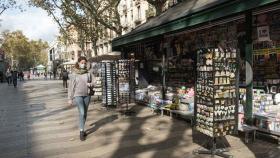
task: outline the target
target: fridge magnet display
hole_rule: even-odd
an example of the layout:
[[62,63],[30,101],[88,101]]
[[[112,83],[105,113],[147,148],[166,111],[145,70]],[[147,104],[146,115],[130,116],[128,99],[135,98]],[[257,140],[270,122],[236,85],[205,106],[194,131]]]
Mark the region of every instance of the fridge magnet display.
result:
[[195,120],[196,122],[195,129],[200,132],[210,137],[213,147],[209,150],[195,150],[194,153],[203,154],[207,154],[218,155],[224,157],[231,157],[230,155],[224,154],[225,150],[223,149],[216,149],[216,139],[233,133],[236,128],[237,111],[237,87],[236,89],[237,82],[236,78],[237,70],[237,53],[235,49],[224,49],[220,47],[216,48],[202,49],[198,51],[197,64],[196,92],[195,99]]

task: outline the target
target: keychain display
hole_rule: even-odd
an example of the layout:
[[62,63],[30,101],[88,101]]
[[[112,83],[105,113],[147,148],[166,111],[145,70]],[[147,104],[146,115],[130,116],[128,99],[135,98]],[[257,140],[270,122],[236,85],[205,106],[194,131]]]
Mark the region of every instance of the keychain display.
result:
[[102,85],[102,95],[103,93],[102,103],[108,106],[116,106],[117,104],[117,100],[116,77],[116,69],[115,62],[113,61],[102,61],[101,63],[101,67]]
[[236,51],[231,49],[214,48],[210,49],[202,49],[198,51],[197,73],[196,94],[196,129],[201,132],[211,137],[215,137],[224,136],[232,133],[235,128],[236,123],[235,118],[236,120],[237,94],[236,89],[237,57]]
[[92,72],[94,79],[94,85],[93,90],[94,88],[95,93],[94,95],[98,97],[98,101],[100,96],[101,100],[102,98],[102,84],[101,69],[101,63],[99,62],[93,62],[92,65]]
[[134,60],[128,60],[122,59],[124,60],[118,60],[118,81],[119,87],[118,92],[119,90],[118,99],[119,103],[132,103],[130,102],[134,101],[135,85],[135,73]]

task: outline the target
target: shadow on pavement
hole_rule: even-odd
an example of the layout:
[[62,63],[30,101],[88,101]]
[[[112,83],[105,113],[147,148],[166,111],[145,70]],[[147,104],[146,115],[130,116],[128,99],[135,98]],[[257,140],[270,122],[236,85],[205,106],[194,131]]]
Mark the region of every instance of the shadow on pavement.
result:
[[265,136],[257,137],[257,139],[253,142],[245,143],[244,139],[244,135],[243,134],[241,138],[239,134],[239,138],[255,156],[257,158],[279,158],[280,156],[280,146],[278,145],[278,141],[271,137]]
[[[253,154],[255,158],[279,158],[280,152],[279,145],[276,144],[276,142],[273,142],[268,139],[265,139],[261,138],[264,140],[256,139],[255,142],[249,141],[249,143],[246,143],[244,139],[244,133],[237,135],[233,135],[231,136],[235,138],[235,141],[238,141],[240,146],[235,146],[239,144],[235,144],[234,151],[235,155],[238,150],[242,150],[239,152],[245,151],[245,153],[240,153],[237,155],[244,157],[244,158],[249,157],[253,157],[245,154],[249,154],[248,149]],[[200,147],[199,149],[203,148],[210,149],[211,149],[212,145],[206,140],[211,140],[211,138],[195,130],[193,130],[193,142],[201,146]],[[217,140],[217,148],[227,148],[229,149],[229,153],[230,155],[232,149],[230,144],[232,140],[229,141],[225,138],[221,138]]]
[[64,112],[68,110],[70,110],[77,107],[73,106],[66,106],[66,107],[59,109],[48,112],[41,115],[36,116],[32,117],[33,121],[31,122],[34,122],[40,119],[54,115],[56,115],[62,112]]
[[[194,129],[192,129],[192,133],[193,143],[195,143],[202,147],[207,149],[211,149],[213,145],[211,139],[212,141],[212,138]],[[217,139],[217,144],[216,144],[218,149],[221,148],[229,148],[231,147],[229,142],[228,141],[225,137],[220,137],[218,138]]]
[[[154,154],[150,157],[157,158],[171,158],[176,147],[182,140],[186,129],[191,127],[185,126],[181,127],[177,127],[175,123],[170,124],[167,122],[160,122],[162,121],[157,122],[157,125],[148,130],[144,130],[145,128],[145,123],[149,123],[148,121],[151,119],[160,116],[152,115],[147,116],[143,117],[136,116],[130,117],[128,119],[130,123],[128,129],[124,132],[123,136],[119,142],[118,149],[112,154],[111,158],[135,158],[140,156],[138,155],[145,154],[151,152]],[[149,134],[149,130],[158,130],[156,134],[160,135],[163,134],[167,134],[164,138],[159,140],[154,136]],[[137,105],[136,104],[132,109],[138,114],[147,107]],[[168,126],[164,123],[168,123],[171,127],[165,127]],[[168,135],[164,129],[169,130]],[[173,121],[178,121],[177,119]],[[160,126],[163,125],[164,127]],[[134,133],[131,132],[134,131]],[[187,143],[190,144],[192,143]]]
[[90,124],[90,126],[94,126],[93,127],[87,130],[86,131],[86,132],[88,135],[96,131],[101,127],[105,125],[113,122],[118,119],[118,115],[116,114],[114,115],[108,116],[99,120],[95,122]]

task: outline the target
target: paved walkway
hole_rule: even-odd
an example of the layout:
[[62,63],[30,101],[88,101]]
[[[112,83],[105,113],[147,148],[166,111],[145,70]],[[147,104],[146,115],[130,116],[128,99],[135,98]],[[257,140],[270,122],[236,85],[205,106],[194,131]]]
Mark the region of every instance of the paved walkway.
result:
[[[85,142],[80,142],[79,138],[77,110],[75,106],[70,106],[66,104],[66,92],[63,90],[61,81],[39,80],[34,81],[28,81],[24,83],[20,83],[18,89],[4,84],[0,84],[0,158],[42,158],[46,157],[50,158],[54,157],[63,158],[145,158],[198,158],[211,157],[206,155],[193,155],[192,151],[200,146],[194,142],[197,136],[193,134],[192,129],[188,123],[167,117],[161,117],[152,113],[148,108],[141,106],[135,106],[136,115],[131,117],[125,117],[112,110],[108,111],[104,110],[99,104],[91,104],[90,106],[86,128],[90,134]],[[279,158],[280,152],[280,148],[275,144],[259,140],[252,144],[246,145],[239,137],[228,136],[227,140],[231,146],[230,150],[230,154],[237,158]]]

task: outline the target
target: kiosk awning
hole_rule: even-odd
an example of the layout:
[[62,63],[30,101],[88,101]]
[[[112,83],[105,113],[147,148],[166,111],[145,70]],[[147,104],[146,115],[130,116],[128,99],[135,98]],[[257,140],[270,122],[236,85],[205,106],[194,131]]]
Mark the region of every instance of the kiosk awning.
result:
[[121,59],[121,53],[119,52],[113,52],[99,56],[93,57],[89,59],[89,62],[101,62],[103,60],[116,60]]
[[113,39],[112,44],[113,50],[118,50],[118,47],[135,42],[145,39],[177,31],[200,24],[223,18],[232,15],[240,13],[259,7],[279,2],[279,0],[192,0],[188,1],[184,1],[173,7],[169,9],[165,12],[158,16],[151,19],[147,22],[141,25],[129,33],[120,37]]
[[77,63],[74,61],[70,61],[62,63],[62,65],[75,65]]

